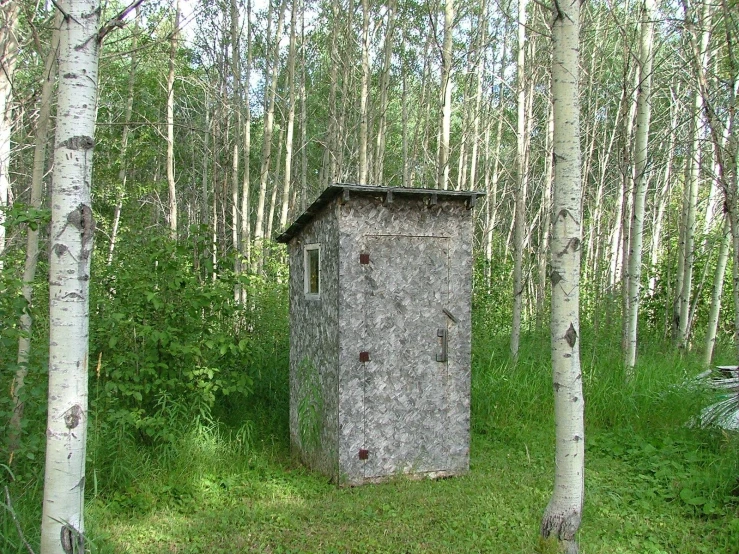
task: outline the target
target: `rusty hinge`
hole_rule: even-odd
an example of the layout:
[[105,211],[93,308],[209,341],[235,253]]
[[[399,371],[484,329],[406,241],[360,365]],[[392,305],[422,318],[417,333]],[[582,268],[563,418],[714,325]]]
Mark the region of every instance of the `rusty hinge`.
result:
[[359,361],[363,363],[365,362],[369,362],[370,360],[370,356],[368,351],[361,351],[359,354]]
[[365,449],[361,449],[359,450],[359,454],[358,456],[360,460],[367,460],[369,455],[369,451]]
[[369,264],[370,258],[370,257],[369,253],[360,253],[360,264],[365,265]]

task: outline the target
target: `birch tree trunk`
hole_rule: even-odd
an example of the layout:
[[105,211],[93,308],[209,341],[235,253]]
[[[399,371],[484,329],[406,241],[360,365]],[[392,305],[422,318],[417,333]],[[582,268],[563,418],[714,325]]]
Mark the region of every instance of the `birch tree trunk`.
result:
[[581,170],[578,79],[579,75],[579,37],[580,3],[576,0],[555,4],[553,31],[552,91],[554,111],[553,157],[555,161],[553,195],[551,258],[552,270],[550,276],[552,287],[551,314],[551,333],[556,439],[554,492],[543,516],[541,533],[544,538],[555,537],[567,553],[579,552],[575,536],[580,526],[584,496],[584,407],[579,347],[579,286],[581,231]]
[[374,179],[375,183],[379,185],[383,183],[384,179],[384,159],[386,146],[388,97],[389,91],[391,63],[394,44],[395,22],[396,0],[390,0],[387,7],[387,23],[384,41],[383,56],[383,63],[379,86],[380,90],[379,112],[379,118],[374,159],[375,172]]
[[126,191],[127,169],[127,151],[134,96],[134,90],[138,60],[137,56],[140,12],[137,6],[131,45],[131,56],[129,68],[129,75],[127,96],[124,114],[124,124],[121,135],[120,158],[120,167],[118,178],[120,188],[117,192],[116,203],[114,211],[107,262],[111,266],[119,230],[122,206]]
[[442,106],[437,174],[437,188],[447,190],[449,181],[450,144],[451,124],[452,81],[451,73],[453,46],[452,39],[452,31],[454,16],[454,0],[445,0],[444,36],[442,50],[441,98]]
[[274,37],[274,49],[272,53],[266,80],[269,84],[265,92],[266,96],[265,101],[266,108],[263,135],[262,158],[260,172],[259,194],[257,204],[255,227],[254,233],[256,253],[252,257],[252,272],[256,273],[261,266],[262,258],[262,242],[265,236],[265,209],[268,179],[271,162],[272,146],[272,137],[274,130],[274,121],[275,101],[278,75],[279,55],[279,45],[284,19],[284,12],[287,0],[281,0],[277,24]]
[[[231,111],[234,117],[232,157],[231,193],[232,199],[231,207],[232,235],[232,246],[234,250],[234,272],[237,277],[242,273],[242,261],[239,255],[240,242],[239,237],[241,213],[239,203],[240,182],[239,177],[239,157],[241,144],[242,121],[241,112],[243,101],[243,96],[241,88],[240,39],[240,31],[239,12],[237,0],[230,0],[230,21],[231,57],[231,70],[233,81]],[[237,282],[234,287],[234,301],[239,302],[242,296],[241,285]]]
[[279,226],[280,231],[284,230],[287,224],[290,193],[291,177],[291,172],[293,160],[293,142],[295,111],[295,68],[296,46],[296,10],[297,0],[293,0],[291,11],[291,29],[288,59],[288,90],[289,97],[288,118],[285,142],[285,153],[284,174],[281,211],[280,215]]
[[636,362],[638,314],[641,292],[641,276],[643,241],[643,227],[648,179],[647,168],[648,141],[651,111],[651,88],[653,55],[652,51],[655,5],[654,0],[644,0],[642,15],[639,57],[640,74],[637,92],[637,114],[636,112],[634,191],[633,209],[629,236],[628,303],[628,318],[625,359],[627,369],[633,368]]
[[169,202],[169,213],[168,215],[171,239],[177,240],[178,224],[178,209],[174,168],[174,95],[175,65],[178,43],[180,13],[179,0],[175,0],[175,12],[174,25],[170,41],[170,51],[167,82],[167,175]]
[[2,20],[0,27],[0,272],[4,267],[4,257],[6,245],[5,209],[8,205],[10,190],[9,165],[11,152],[11,139],[13,116],[13,85],[12,81],[15,67],[18,44],[16,33],[20,3],[16,0],[6,0],[0,3],[0,16]]
[[728,218],[725,223],[723,236],[721,239],[717,263],[714,275],[706,335],[703,363],[706,368],[711,365],[715,344],[721,306],[721,299],[723,292],[724,278],[729,255],[731,233]]
[[362,0],[362,72],[360,98],[360,119],[359,142],[359,157],[358,180],[360,184],[367,184],[368,168],[367,152],[368,146],[369,110],[369,81],[370,77],[369,54],[369,16],[369,0]]
[[[243,259],[241,267],[249,267],[251,253],[250,220],[250,170],[251,148],[251,112],[249,103],[252,54],[252,41],[251,0],[247,0],[247,60],[245,74],[245,103],[244,146],[244,171],[242,185],[241,208],[241,245],[240,252]],[[242,303],[246,301],[246,291],[242,287]]]
[[91,206],[91,189],[99,50],[98,32],[100,13],[99,0],[68,0],[60,5],[65,17],[60,30],[58,103],[53,175],[50,261],[49,273],[50,316],[49,381],[46,454],[41,542],[41,554],[67,554],[84,551],[84,520],[83,516],[85,459],[88,408],[87,392],[90,264],[93,248],[94,223]]
[[513,360],[517,360],[518,356],[521,322],[523,290],[523,277],[522,273],[525,225],[525,211],[527,181],[526,158],[526,98],[525,64],[526,28],[526,10],[527,0],[519,0],[518,7],[517,109],[517,171],[514,204],[514,258],[512,327],[510,345],[510,349]]
[[[22,391],[28,371],[31,343],[32,319],[30,313],[39,252],[39,226],[27,228],[27,242],[23,278],[22,293],[28,306],[21,316],[21,333],[18,349],[18,365],[11,389],[14,407],[10,423],[9,444],[10,459],[19,446],[21,437],[23,412],[25,404]],[[59,28],[62,22],[61,13],[55,14],[53,35],[44,68],[44,77],[39,105],[39,112],[35,132],[35,141],[30,206],[36,209],[42,208],[43,180],[46,169],[47,145],[49,137],[50,117],[54,84],[56,80],[56,67],[59,43]]]

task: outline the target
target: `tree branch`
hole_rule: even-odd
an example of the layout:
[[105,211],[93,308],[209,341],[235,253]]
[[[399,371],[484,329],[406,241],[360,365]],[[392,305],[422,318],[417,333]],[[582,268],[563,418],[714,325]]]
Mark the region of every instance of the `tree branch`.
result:
[[125,25],[124,18],[132,11],[141,5],[146,0],[135,0],[130,5],[122,10],[116,15],[107,21],[100,29],[97,36],[99,43],[102,43],[103,40],[108,33],[117,28],[121,28]]
[[4,487],[6,502],[6,508],[10,513],[13,520],[15,524],[16,528],[21,540],[30,554],[35,554],[32,548],[25,538],[23,534],[22,529],[19,522],[16,514],[12,506],[9,491],[7,486]]

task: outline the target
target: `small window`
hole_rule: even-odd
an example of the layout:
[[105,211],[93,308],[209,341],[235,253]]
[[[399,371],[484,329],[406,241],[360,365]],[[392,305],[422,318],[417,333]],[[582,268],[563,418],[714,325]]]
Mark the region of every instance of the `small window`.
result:
[[305,246],[305,256],[304,260],[305,272],[305,295],[318,296],[320,293],[320,246],[315,244]]

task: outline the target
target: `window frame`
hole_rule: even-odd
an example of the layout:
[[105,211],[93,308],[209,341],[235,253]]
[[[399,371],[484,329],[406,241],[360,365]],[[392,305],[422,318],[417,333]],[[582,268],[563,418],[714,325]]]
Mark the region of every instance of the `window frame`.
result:
[[[319,243],[312,243],[304,245],[304,254],[303,258],[304,264],[304,293],[306,298],[313,299],[319,299],[321,294],[321,247]],[[317,252],[318,259],[317,262],[317,292],[311,292],[311,276],[312,278],[310,260],[312,252]]]

